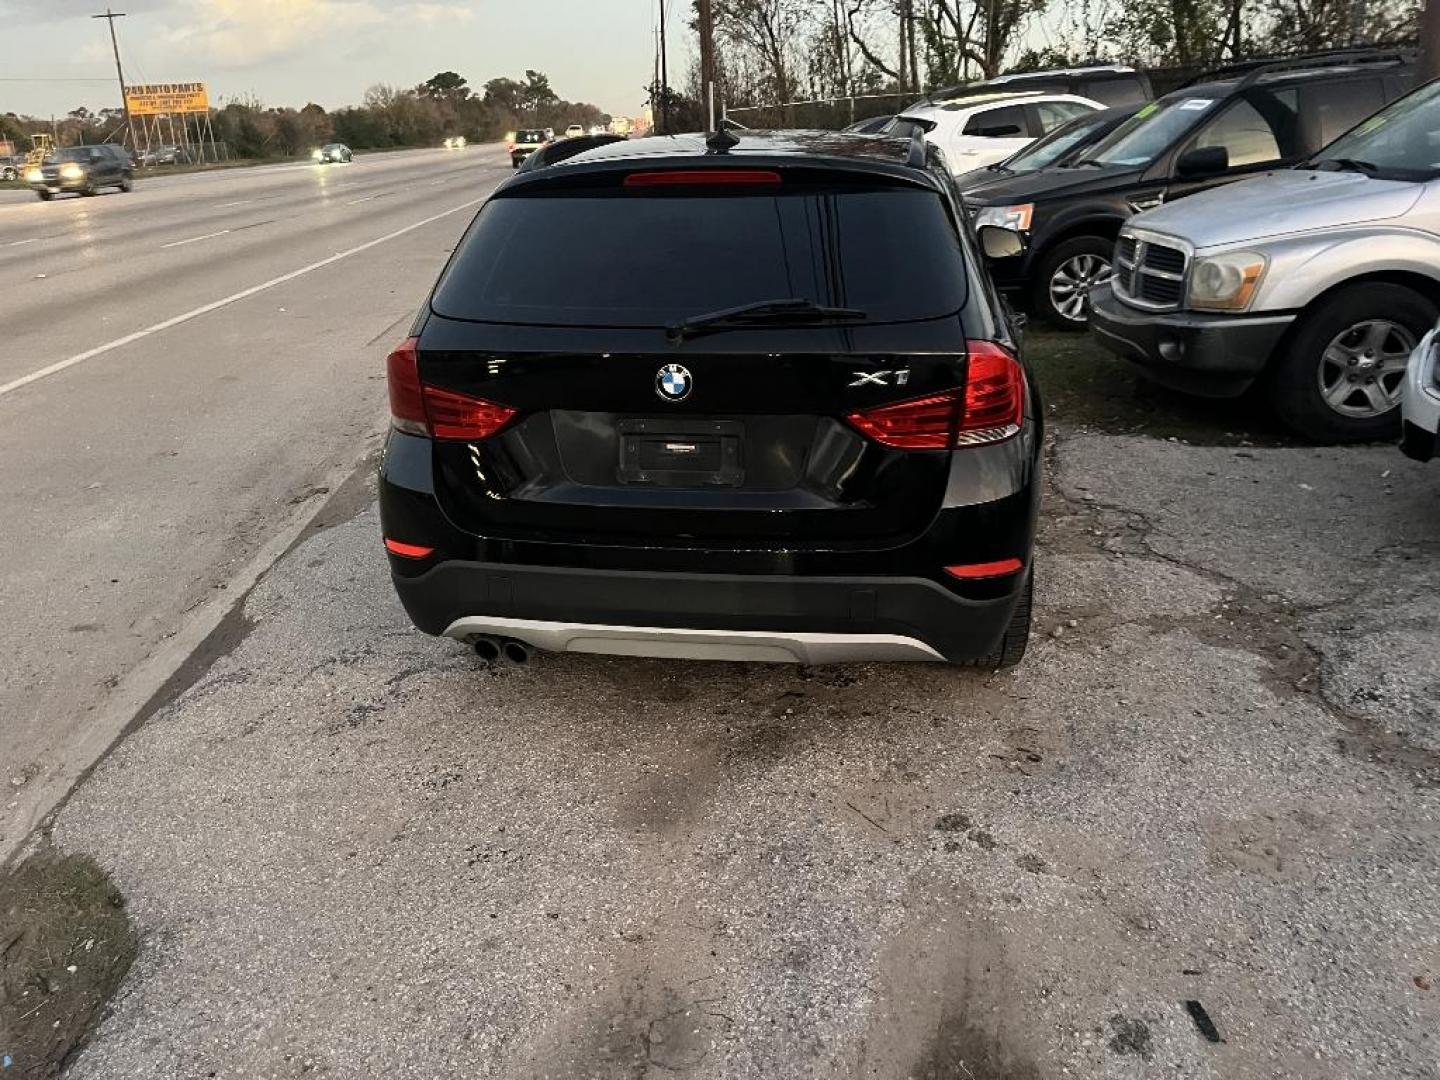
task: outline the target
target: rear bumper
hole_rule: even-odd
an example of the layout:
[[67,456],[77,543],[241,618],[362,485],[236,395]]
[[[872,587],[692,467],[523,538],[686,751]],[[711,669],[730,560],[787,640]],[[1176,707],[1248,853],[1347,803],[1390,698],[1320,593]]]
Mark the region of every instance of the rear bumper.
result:
[[[483,635],[517,638],[539,648],[654,656],[818,662],[919,659],[961,662],[989,656],[1007,628],[1025,582],[1033,547],[1038,501],[1038,431],[993,447],[975,448],[953,475],[946,502],[926,532],[901,545],[867,551],[784,545],[764,549],[745,543],[686,548],[661,541],[606,544],[567,535],[548,539],[487,537],[458,528],[435,498],[433,445],[430,440],[391,431],[379,479],[379,509],[385,537],[434,550],[422,560],[389,557],[396,593],[419,630],[464,640]],[[1019,557],[1027,571],[1000,578],[956,581],[942,567],[985,563]]]
[[1294,313],[1259,315],[1201,315],[1185,312],[1149,312],[1129,307],[1117,300],[1108,285],[1092,291],[1089,327],[1099,343],[1109,350],[1139,365],[1143,373],[1154,381],[1184,392],[1218,398],[1242,395],[1264,371],[1277,345],[1295,319]]
[[398,596],[418,629],[467,641],[483,635],[514,638],[548,650],[687,658],[818,663],[867,660],[973,660],[992,652],[1009,622],[1025,575],[1017,575],[989,599],[971,599],[956,595],[938,583],[919,578],[863,577],[852,578],[662,573],[563,569],[453,561],[443,562],[417,576],[393,575]]

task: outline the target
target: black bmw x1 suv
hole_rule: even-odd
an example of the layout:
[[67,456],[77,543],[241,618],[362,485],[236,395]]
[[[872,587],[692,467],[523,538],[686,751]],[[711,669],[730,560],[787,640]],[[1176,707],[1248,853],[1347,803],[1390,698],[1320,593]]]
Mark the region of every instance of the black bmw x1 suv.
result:
[[919,142],[834,133],[727,133],[618,142],[509,179],[480,209],[407,338],[387,360],[392,426],[381,467],[380,509],[395,587],[419,629],[472,643],[485,656],[502,647],[666,657],[765,661],[938,660],[1004,667],[1020,661],[1028,639],[1042,416],[1039,399],[941,160]]

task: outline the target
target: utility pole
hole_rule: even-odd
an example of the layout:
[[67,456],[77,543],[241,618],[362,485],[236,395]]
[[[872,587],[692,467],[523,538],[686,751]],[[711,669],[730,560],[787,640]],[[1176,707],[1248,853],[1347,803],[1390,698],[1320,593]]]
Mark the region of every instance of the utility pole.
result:
[[714,28],[711,0],[697,0],[698,27],[699,37],[702,100],[706,109],[707,119],[706,131],[714,131],[716,127],[715,102],[716,92],[716,72],[714,42]]
[[661,87],[660,100],[661,130],[662,134],[669,134],[668,111],[668,65],[666,35],[666,0],[658,0],[659,6],[660,63],[661,71],[660,75]]
[[122,112],[124,119],[124,134],[122,138],[122,147],[129,141],[133,147],[133,136],[126,92],[126,85],[120,58],[115,27],[115,19],[126,17],[126,13],[115,13],[107,6],[106,13],[93,15],[91,19],[104,19],[108,21],[121,97]]
[[1440,0],[1426,0],[1421,19],[1420,33],[1422,52],[1420,79],[1426,80],[1440,76]]

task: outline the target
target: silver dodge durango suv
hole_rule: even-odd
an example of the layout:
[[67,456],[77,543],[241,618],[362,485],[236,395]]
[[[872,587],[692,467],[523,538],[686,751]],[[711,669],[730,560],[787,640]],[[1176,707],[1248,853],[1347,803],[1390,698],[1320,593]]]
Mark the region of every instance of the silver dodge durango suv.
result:
[[1312,441],[1330,443],[1378,440],[1397,436],[1408,357],[1440,313],[1440,82],[1432,82],[1382,109],[1305,162],[1140,214],[1120,230],[1113,281],[1092,293],[1091,328],[1103,345],[1139,363],[1147,376],[1180,390],[1213,397],[1237,396],[1258,384],[1287,425]]

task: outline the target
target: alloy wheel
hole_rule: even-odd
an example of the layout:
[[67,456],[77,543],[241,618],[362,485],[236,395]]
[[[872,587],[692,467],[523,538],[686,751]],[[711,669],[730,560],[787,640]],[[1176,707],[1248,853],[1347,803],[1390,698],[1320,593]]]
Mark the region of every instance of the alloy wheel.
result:
[[1086,322],[1085,304],[1091,289],[1106,282],[1111,278],[1113,271],[1109,259],[1093,254],[1078,254],[1058,265],[1051,277],[1048,288],[1051,304],[1059,315],[1072,322]]
[[1375,319],[1357,323],[1337,335],[1322,353],[1317,375],[1322,398],[1329,408],[1342,415],[1357,418],[1370,418],[1383,415],[1399,405],[1409,357],[1416,345],[1416,338],[1408,328],[1389,320]]

